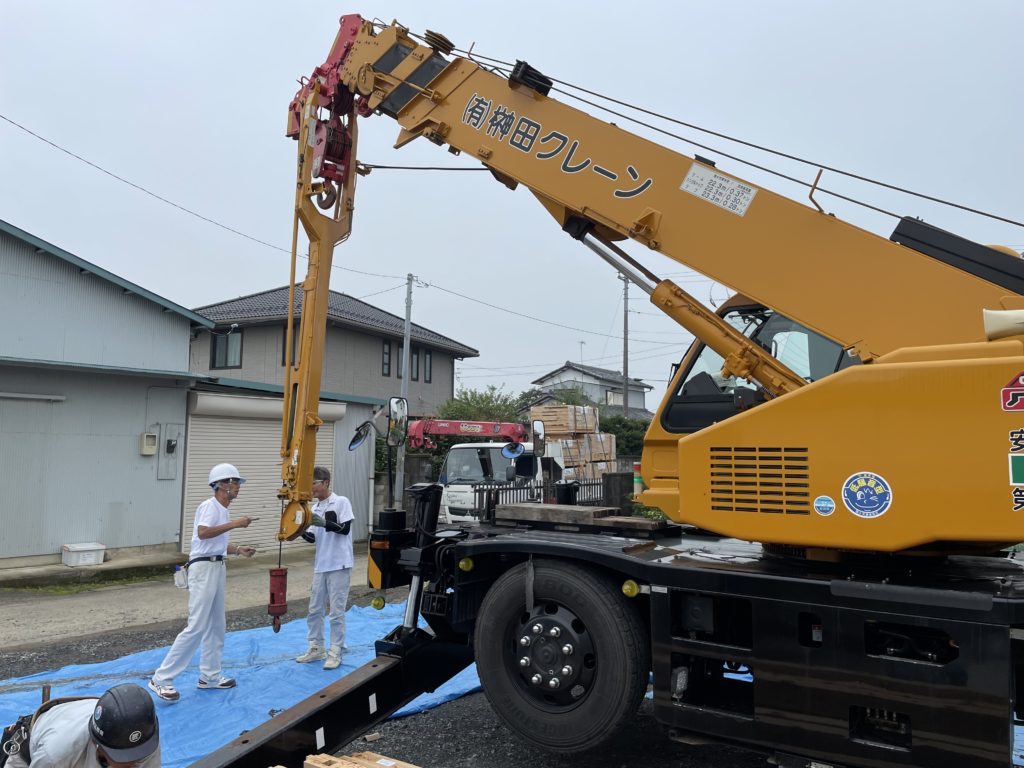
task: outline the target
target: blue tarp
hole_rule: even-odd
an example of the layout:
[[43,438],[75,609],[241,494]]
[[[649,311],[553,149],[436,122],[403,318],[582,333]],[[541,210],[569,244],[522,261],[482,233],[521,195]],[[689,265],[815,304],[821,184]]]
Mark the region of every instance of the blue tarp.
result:
[[[242,733],[268,720],[271,712],[290,707],[374,658],[374,642],[402,622],[404,605],[387,605],[382,611],[352,606],[347,613],[346,650],[341,668],[324,672],[322,663],[298,664],[293,659],[306,648],[306,622],[304,618],[285,623],[277,635],[268,627],[228,633],[224,646],[223,673],[238,680],[238,687],[228,690],[196,690],[198,675],[198,651],[191,666],[174,681],[182,697],[177,703],[156,702],[161,726],[162,762],[166,768],[185,766],[219,748]],[[154,669],[162,662],[167,646],[100,663],[70,666],[25,677],[0,681],[0,725],[11,724],[19,715],[32,712],[40,701],[40,688],[45,682],[52,685],[52,696],[98,695],[117,683],[132,682],[145,686]],[[433,693],[423,695],[398,712],[396,716],[419,712],[479,689],[479,681],[474,664]]]

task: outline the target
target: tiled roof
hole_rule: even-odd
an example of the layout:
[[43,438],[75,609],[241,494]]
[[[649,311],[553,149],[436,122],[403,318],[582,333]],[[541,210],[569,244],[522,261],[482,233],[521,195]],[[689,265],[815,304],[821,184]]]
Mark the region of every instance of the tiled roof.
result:
[[[617,371],[579,364],[567,360],[564,365],[550,372],[530,383],[537,384],[542,384],[550,377],[564,370],[575,370],[591,376],[600,380],[610,381],[621,385],[622,375],[621,371]],[[648,389],[653,389],[652,385],[647,384],[640,379],[631,377],[630,380],[631,385],[637,386]]]
[[[288,287],[278,288],[196,308],[195,312],[213,320],[218,325],[237,323],[244,325],[286,320],[287,315]],[[404,336],[404,318],[399,317],[346,294],[329,291],[328,320],[342,325],[399,339]],[[411,323],[411,338],[417,343],[449,352],[456,357],[477,357],[480,353],[475,349],[416,324]],[[295,317],[300,317],[303,295],[301,289],[295,289]]]

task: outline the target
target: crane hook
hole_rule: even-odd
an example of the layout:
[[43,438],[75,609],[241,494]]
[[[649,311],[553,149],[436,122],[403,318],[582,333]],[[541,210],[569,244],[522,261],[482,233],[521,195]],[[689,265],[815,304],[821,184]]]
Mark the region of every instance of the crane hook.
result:
[[338,195],[336,186],[329,182],[324,182],[323,189],[316,197],[316,203],[319,208],[323,210],[328,210],[334,207],[337,200]]

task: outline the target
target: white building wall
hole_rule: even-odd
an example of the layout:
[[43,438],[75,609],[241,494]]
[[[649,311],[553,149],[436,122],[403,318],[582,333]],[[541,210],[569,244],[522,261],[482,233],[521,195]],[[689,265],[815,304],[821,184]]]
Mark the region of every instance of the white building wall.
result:
[[[400,344],[396,339],[391,341],[391,369],[389,377],[382,374],[382,353],[383,337],[331,325],[327,331],[321,391],[386,400],[400,393],[402,381],[397,375]],[[210,369],[210,332],[202,331],[192,343],[190,369],[197,373],[282,386],[284,381],[283,353],[284,343],[284,324],[245,327],[239,331],[242,335],[242,353],[241,368]],[[418,381],[409,381],[408,396],[411,414],[419,416],[436,414],[438,408],[454,395],[454,358],[447,353],[432,349],[432,382],[425,382],[424,348],[417,347],[420,356]]]
[[146,299],[92,274],[83,274],[78,267],[48,253],[37,253],[33,246],[0,231],[0,329],[0,356],[49,361],[159,370],[188,371],[189,320]]
[[[166,454],[166,438],[176,427],[185,428],[186,383],[171,380],[2,366],[0,372],[0,502],[0,515],[4,531],[0,539],[0,559],[45,556],[41,563],[58,560],[62,543],[98,542],[112,548],[176,544],[181,503],[183,441],[172,454]],[[140,434],[154,431],[158,436],[157,455],[140,455]]]

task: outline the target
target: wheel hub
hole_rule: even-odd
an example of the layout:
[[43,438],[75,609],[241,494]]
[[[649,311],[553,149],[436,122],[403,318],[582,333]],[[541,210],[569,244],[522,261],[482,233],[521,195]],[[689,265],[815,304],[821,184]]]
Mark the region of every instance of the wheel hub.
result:
[[583,622],[571,611],[562,606],[546,604],[535,607],[526,621],[517,624],[511,659],[518,673],[518,679],[529,694],[549,705],[562,706],[575,704],[589,691],[595,677],[597,661],[592,640]]

